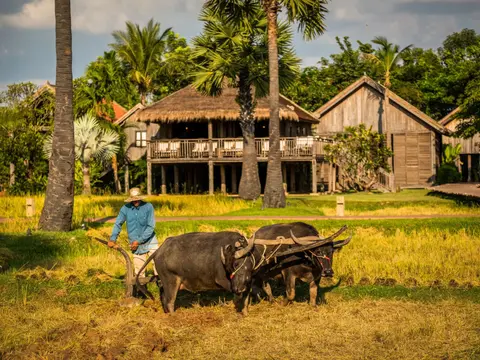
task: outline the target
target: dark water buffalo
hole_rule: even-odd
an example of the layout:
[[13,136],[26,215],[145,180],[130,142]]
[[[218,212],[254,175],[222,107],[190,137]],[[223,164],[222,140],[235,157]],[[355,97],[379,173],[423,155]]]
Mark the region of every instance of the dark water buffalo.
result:
[[[184,289],[193,292],[222,289],[235,293],[234,301],[237,311],[246,314],[252,278],[253,262],[249,254],[253,246],[253,239],[248,240],[242,235],[236,232],[201,233],[197,232],[167,238],[165,241],[147,261],[139,272],[140,273],[153,258],[161,285],[160,289],[163,308],[166,313],[174,312],[174,306],[178,290]],[[148,296],[153,299],[152,294],[139,284],[139,280],[137,275],[137,287]]]
[[[314,249],[309,250],[302,254],[294,254],[287,259],[292,265],[280,270],[280,271],[268,273],[268,268],[264,271],[260,268],[255,280],[256,286],[262,286],[271,301],[273,297],[270,286],[267,281],[262,281],[269,277],[273,277],[280,272],[286,287],[286,294],[287,302],[292,302],[295,297],[295,280],[299,279],[309,284],[310,288],[310,304],[314,306],[317,304],[318,287],[322,277],[331,277],[335,274],[332,268],[334,252],[338,250],[349,242],[351,238],[339,241],[329,241]],[[311,244],[315,243],[316,239],[321,239],[317,230],[312,226],[308,224],[300,222],[270,225],[260,228],[256,233],[256,243],[271,239],[293,238],[295,243],[302,245]],[[256,245],[255,253],[263,252],[266,253],[273,250],[266,250],[265,247],[268,241],[264,241],[264,245]],[[286,245],[280,245],[284,249]]]

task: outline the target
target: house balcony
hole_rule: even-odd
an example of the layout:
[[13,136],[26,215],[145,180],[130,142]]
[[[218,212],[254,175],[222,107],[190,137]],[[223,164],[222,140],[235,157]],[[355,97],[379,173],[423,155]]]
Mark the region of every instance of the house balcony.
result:
[[[147,159],[152,163],[201,162],[215,161],[216,162],[241,162],[243,154],[243,138],[214,138],[210,140],[206,139],[177,139],[159,140],[153,139],[147,142]],[[315,159],[324,155],[324,146],[329,142],[324,139],[317,139],[312,136],[304,137],[281,137],[280,142],[281,159],[285,161],[307,161]],[[269,152],[269,138],[255,138],[255,144],[258,161],[267,161]]]

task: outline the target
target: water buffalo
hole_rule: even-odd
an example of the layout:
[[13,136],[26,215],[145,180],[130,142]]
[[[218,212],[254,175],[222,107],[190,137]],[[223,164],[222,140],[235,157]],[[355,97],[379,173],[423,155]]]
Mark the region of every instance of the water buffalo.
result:
[[[249,254],[253,246],[253,238],[248,240],[242,235],[236,232],[224,232],[213,233],[189,233],[167,238],[163,244],[148,259],[139,272],[140,274],[150,261],[154,260],[160,283],[161,302],[166,313],[174,312],[174,306],[178,290],[184,289],[193,292],[208,290],[223,289],[234,293],[236,310],[246,315],[252,278],[253,262]],[[152,294],[141,285],[137,274],[137,287],[146,295],[153,299]]]
[[[269,273],[267,268],[263,272],[261,267],[255,280],[257,286],[261,285],[271,301],[274,300],[270,286],[266,280],[270,275],[272,277],[281,272],[286,288],[286,294],[287,302],[292,302],[295,297],[295,282],[297,278],[305,282],[309,283],[310,288],[309,292],[311,305],[315,306],[317,302],[318,287],[322,277],[332,277],[334,274],[332,267],[334,252],[350,242],[351,237],[347,239],[339,241],[325,241],[321,246],[307,251],[300,256],[300,254],[294,254],[283,261],[290,262],[285,267],[279,271]],[[312,226],[308,224],[300,222],[270,225],[260,228],[256,233],[256,254],[262,251],[269,253],[265,249],[270,240],[277,239],[284,239],[288,238],[293,239],[295,244],[304,245],[313,244],[320,239],[318,231]],[[257,245],[262,242],[264,245]]]

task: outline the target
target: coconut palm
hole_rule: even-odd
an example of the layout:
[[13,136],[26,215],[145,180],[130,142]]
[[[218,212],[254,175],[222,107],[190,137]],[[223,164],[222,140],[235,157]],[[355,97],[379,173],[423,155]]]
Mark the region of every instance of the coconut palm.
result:
[[[88,114],[75,121],[75,158],[80,161],[82,166],[83,178],[83,195],[91,195],[90,174],[90,169],[91,161],[95,159],[105,162],[111,160],[114,155],[119,151],[119,147],[118,143],[119,137],[115,131],[108,129],[102,129],[99,124],[96,118]],[[51,157],[52,141],[51,137],[46,139],[44,149],[47,157]]]
[[71,229],[74,195],[74,171],[75,165],[74,142],[74,127],[72,102],[73,98],[72,63],[72,42],[71,19],[71,7],[70,0],[55,0],[56,40],[56,100],[54,120],[54,130],[52,138],[52,155],[49,162],[49,173],[46,197],[39,224],[40,229],[51,231],[67,231]]
[[385,87],[389,89],[391,86],[391,74],[394,69],[399,63],[402,59],[402,55],[407,51],[413,47],[413,43],[400,50],[400,46],[388,42],[387,38],[382,36],[378,36],[373,39],[372,42],[380,47],[373,53],[364,53],[364,57],[369,60],[378,65],[382,70],[384,74],[384,83]]
[[280,139],[279,100],[279,81],[278,30],[277,15],[283,8],[286,12],[288,21],[298,23],[299,29],[303,34],[305,39],[310,40],[325,32],[325,17],[327,0],[206,0],[206,6],[216,13],[225,14],[231,22],[246,22],[245,9],[253,8],[259,4],[263,6],[268,24],[268,42],[270,109],[269,132],[270,137],[269,144],[269,152],[267,176],[263,203],[264,207],[285,207],[286,203],[282,181],[281,166]]
[[110,45],[117,53],[120,58],[128,65],[131,81],[136,85],[141,98],[141,103],[145,105],[147,97],[153,92],[153,82],[155,75],[159,70],[163,52],[165,48],[165,41],[171,28],[166,29],[163,33],[160,33],[160,24],[155,22],[151,18],[146,27],[142,28],[137,24],[130,22],[126,22],[127,31],[114,31],[112,34],[116,42]]
[[[239,189],[239,196],[244,199],[253,200],[260,196],[261,190],[256,153],[255,140],[255,120],[254,116],[255,104],[254,98],[266,96],[268,92],[268,71],[267,28],[263,11],[258,5],[254,11],[250,8],[244,23],[232,23],[227,21],[226,17],[220,14],[216,14],[207,8],[203,12],[200,19],[205,22],[203,35],[193,39],[193,57],[198,63],[199,70],[194,73],[195,78],[194,85],[197,89],[210,96],[220,95],[225,86],[230,86],[238,88],[237,101],[240,107],[239,118],[243,136],[243,151],[242,174]],[[282,86],[288,86],[294,79],[298,72],[299,59],[295,57],[292,47],[292,34],[286,22],[279,25],[279,42],[280,64],[282,76]]]

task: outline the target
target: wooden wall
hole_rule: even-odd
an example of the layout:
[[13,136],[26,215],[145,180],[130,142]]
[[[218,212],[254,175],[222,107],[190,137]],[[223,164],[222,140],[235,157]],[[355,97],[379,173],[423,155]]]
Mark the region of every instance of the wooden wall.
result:
[[[462,149],[460,154],[476,154],[480,153],[480,134],[477,134],[471,138],[467,139],[448,137],[443,135],[443,144],[450,144],[454,146],[461,144]],[[454,132],[458,123],[462,120],[458,119],[453,120],[444,127]]]
[[344,131],[345,126],[356,126],[362,123],[376,131],[384,133],[425,132],[433,132],[428,128],[418,119],[413,115],[409,113],[392,101],[390,101],[387,116],[385,120],[385,105],[383,95],[368,85],[365,84],[321,117],[317,130],[317,135],[329,135]]
[[[146,123],[142,122],[127,122],[129,126],[125,128],[125,132],[127,140],[128,156],[131,161],[135,161],[140,159],[146,152],[146,147],[142,148],[135,146],[135,135],[136,131],[146,131],[147,127]],[[150,126],[150,136],[155,136],[159,131],[161,125],[152,123]],[[149,139],[148,133],[146,138]]]

